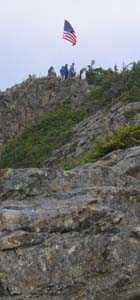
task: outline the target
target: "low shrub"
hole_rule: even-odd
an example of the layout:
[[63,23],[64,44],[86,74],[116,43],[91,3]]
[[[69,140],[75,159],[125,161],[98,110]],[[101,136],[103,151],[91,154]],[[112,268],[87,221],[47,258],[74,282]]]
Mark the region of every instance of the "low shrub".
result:
[[83,116],[83,111],[79,110],[73,112],[67,108],[63,107],[60,107],[52,111],[51,111],[36,124],[26,129],[21,136],[15,138],[5,146],[2,152],[0,159],[0,168],[11,167],[17,168],[20,167],[39,167],[43,165],[51,155],[52,151],[60,147],[70,141],[75,131],[74,130],[75,125],[82,120]]
[[82,163],[85,163],[94,162],[105,155],[115,150],[120,149],[124,149],[133,146],[140,145],[140,125],[132,125],[134,126],[129,126],[121,128],[115,130],[111,133],[106,136],[104,140],[99,140],[97,141],[93,150],[85,153],[82,160]]

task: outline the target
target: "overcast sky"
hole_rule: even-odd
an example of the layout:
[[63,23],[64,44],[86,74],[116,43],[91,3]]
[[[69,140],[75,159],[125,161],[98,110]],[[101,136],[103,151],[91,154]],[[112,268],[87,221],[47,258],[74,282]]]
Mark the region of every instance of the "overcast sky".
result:
[[[45,76],[50,65],[53,65],[58,73],[62,64],[75,62],[77,70],[88,65],[94,58],[96,62],[96,66],[101,66],[106,68],[112,67],[116,64],[121,68],[123,62],[129,63],[140,59],[140,0],[69,0],[0,0],[0,89],[2,90],[22,81],[28,77],[28,74],[35,74],[38,76]],[[62,39],[64,20],[67,19],[75,30],[77,37],[77,45],[73,47],[70,42]]]

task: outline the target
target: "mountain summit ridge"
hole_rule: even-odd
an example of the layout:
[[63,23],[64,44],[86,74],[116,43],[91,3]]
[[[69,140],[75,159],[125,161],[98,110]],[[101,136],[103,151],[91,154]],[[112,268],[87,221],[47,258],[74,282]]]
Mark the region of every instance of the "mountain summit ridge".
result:
[[23,300],[27,299],[38,300],[135,300],[140,298],[140,267],[139,263],[140,251],[140,109],[140,63],[134,63],[131,69],[120,72],[116,70],[90,69],[86,81],[70,79],[63,81],[59,78],[33,78],[5,92],[0,94],[1,150],[0,167],[0,300]]

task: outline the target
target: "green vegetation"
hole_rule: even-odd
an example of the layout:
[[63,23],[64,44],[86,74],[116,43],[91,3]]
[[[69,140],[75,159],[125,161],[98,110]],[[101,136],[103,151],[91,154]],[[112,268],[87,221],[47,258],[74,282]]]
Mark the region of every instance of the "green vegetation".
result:
[[124,113],[124,117],[125,117],[127,121],[131,120],[134,116],[136,112],[133,108],[128,108]]
[[133,119],[137,113],[140,113],[140,109],[129,108],[124,112],[124,116],[126,120],[127,122],[128,120],[128,122],[133,120]]
[[22,135],[14,139],[4,147],[0,160],[0,168],[11,167],[17,168],[20,167],[30,167],[28,166],[36,167],[42,166],[47,160],[50,156],[53,150],[60,148],[63,145],[70,141],[74,132],[74,128],[77,123],[80,122],[83,117],[83,111],[78,110],[78,111],[73,112],[65,108],[61,107],[51,111],[36,124],[26,129]]
[[84,153],[83,158],[79,160],[72,156],[67,158],[63,161],[60,163],[62,163],[65,170],[68,170],[80,165],[87,163],[91,163],[96,161],[112,151],[119,149],[123,149],[134,146],[139,145],[140,145],[140,125],[132,125],[134,126],[129,126],[121,128],[114,130],[103,139],[100,139],[96,141],[95,145],[93,150]]
[[[108,110],[111,106],[120,101],[135,102],[140,102],[140,62],[137,63],[133,63],[129,66],[123,67],[123,70],[119,72],[116,65],[113,70],[111,69],[105,70],[102,68],[94,68],[92,64],[86,73],[88,82],[92,90],[91,92],[84,101],[78,102],[79,110],[78,109],[74,111],[73,100],[68,95],[62,106],[55,108],[35,124],[26,129],[21,135],[11,140],[8,144],[4,146],[0,159],[0,168],[11,167],[17,168],[20,167],[39,167],[44,165],[52,155],[53,150],[59,149],[62,146],[71,141],[75,133],[75,125],[79,123],[84,118],[99,110]],[[63,160],[57,161],[67,169],[71,168],[83,163],[95,161],[106,154],[116,149],[120,149],[140,144],[140,125],[133,125],[115,130],[103,140],[97,141],[93,150],[84,154],[83,159],[76,159],[73,155],[77,147],[77,141],[74,139],[67,151]],[[139,108],[130,108],[124,112],[124,116],[127,123],[134,119],[135,114],[139,112]],[[10,110],[14,110],[15,108],[14,104],[10,106],[5,103]],[[37,93],[40,93],[39,88]],[[28,92],[30,94],[29,89]]]
[[140,100],[140,62],[136,63],[132,63],[130,70],[128,67],[124,67],[122,71],[118,73],[117,66],[114,67],[114,71],[111,69],[105,70],[101,68],[94,68],[90,66],[88,71],[86,73],[88,83],[93,86],[93,90],[89,96],[87,100],[87,108],[88,113],[95,111],[95,109],[99,109],[103,107],[107,107],[107,108],[113,104],[117,103],[118,101],[139,102]]
[[65,160],[60,163],[62,164],[64,169],[67,170],[69,170],[75,167],[80,165],[81,163],[81,161],[74,157],[66,157],[68,158],[64,159]]
[[97,141],[93,150],[86,153],[85,153],[81,163],[85,163],[94,162],[105,155],[115,150],[120,149],[124,149],[133,146],[140,145],[140,125],[132,125],[134,126],[129,126],[113,130],[113,132],[107,135],[104,140],[99,140]]

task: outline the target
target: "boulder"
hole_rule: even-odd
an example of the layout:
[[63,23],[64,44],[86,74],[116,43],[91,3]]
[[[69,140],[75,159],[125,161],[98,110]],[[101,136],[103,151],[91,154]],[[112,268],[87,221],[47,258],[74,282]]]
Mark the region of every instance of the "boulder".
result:
[[140,182],[140,146],[115,151],[93,164],[87,164],[69,171],[64,171],[48,169],[9,169],[1,170],[0,177],[0,296],[2,300],[20,300],[24,299],[43,300],[82,300],[102,300],[139,299],[140,295],[139,283],[140,271],[139,261],[140,255],[140,194],[139,190]]

